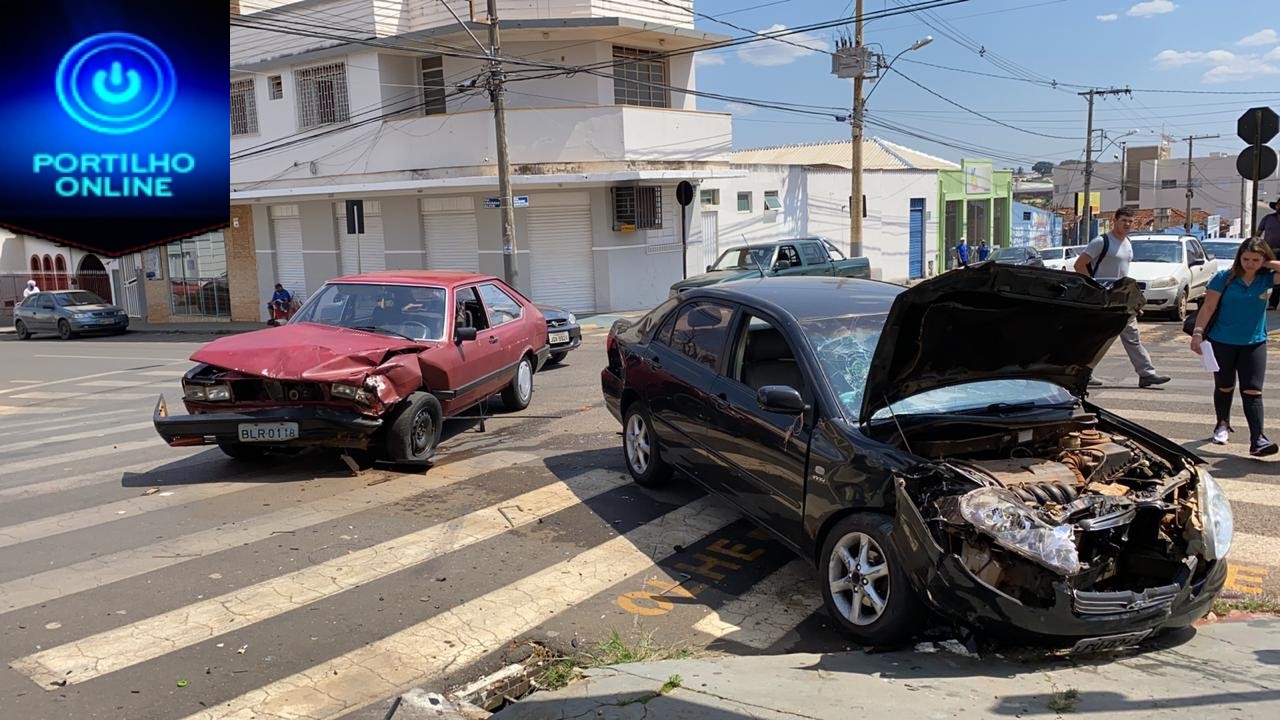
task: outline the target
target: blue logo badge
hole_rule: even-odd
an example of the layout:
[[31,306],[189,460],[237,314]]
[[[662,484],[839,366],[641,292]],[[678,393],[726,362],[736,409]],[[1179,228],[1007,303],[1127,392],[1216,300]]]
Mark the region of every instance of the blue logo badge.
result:
[[176,93],[176,74],[168,57],[154,43],[131,33],[113,32],[94,35],[79,42],[66,53],[59,64],[56,76],[56,90],[60,103],[69,116],[85,127],[106,134],[127,134],[143,129],[162,117],[171,105]]

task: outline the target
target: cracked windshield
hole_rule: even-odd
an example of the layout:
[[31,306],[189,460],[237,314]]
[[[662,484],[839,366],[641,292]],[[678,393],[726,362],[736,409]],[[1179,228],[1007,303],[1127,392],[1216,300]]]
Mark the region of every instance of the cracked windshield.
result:
[[[0,95],[10,190],[0,201],[0,720],[390,720],[1000,718],[1280,718],[1280,168],[1280,3],[1259,0],[230,0],[227,87],[222,92],[220,3],[50,0],[6,6],[14,76]],[[35,192],[50,199],[53,225],[95,212],[83,231],[116,249],[30,223]],[[202,203],[212,215],[177,232],[172,209]]]

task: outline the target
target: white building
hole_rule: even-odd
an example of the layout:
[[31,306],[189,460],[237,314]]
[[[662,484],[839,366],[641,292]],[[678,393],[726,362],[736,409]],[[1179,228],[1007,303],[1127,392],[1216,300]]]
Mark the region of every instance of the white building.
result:
[[139,316],[142,310],[134,294],[128,291],[133,285],[117,271],[123,267],[119,262],[70,246],[41,238],[17,234],[0,228],[0,320],[11,317],[13,306],[22,299],[22,292],[28,280],[35,280],[42,291],[75,288],[91,290],[107,300],[117,302],[130,311],[130,315]]
[[[231,201],[234,218],[249,208],[260,298],[278,281],[295,293],[312,293],[324,280],[347,273],[388,268],[464,269],[503,275],[500,210],[486,206],[497,195],[495,127],[480,50],[440,0],[306,0],[290,3],[257,1],[243,4],[231,26]],[[692,0],[498,0],[503,55],[507,61],[506,125],[515,196],[527,196],[527,206],[515,210],[518,285],[536,301],[559,304],[579,312],[645,308],[665,299],[669,284],[682,276],[683,244],[675,186],[727,176],[732,127],[729,114],[698,111],[694,96],[680,90],[695,88],[693,53],[665,55],[723,37],[693,30]],[[451,0],[447,3],[477,38],[486,38],[485,3]],[[367,232],[358,241],[346,233],[345,200],[364,199]],[[699,228],[689,212],[687,242],[698,243]]]
[[[718,237],[718,245],[704,245],[701,266],[709,265],[722,250],[749,242],[801,236],[824,236],[848,255],[850,233],[849,202],[851,186],[851,143],[846,141],[738,151],[731,154],[732,169],[743,171],[743,177],[703,181],[698,200],[701,237]],[[871,263],[873,277],[896,282],[928,274],[928,265],[921,260],[932,256],[937,244],[936,206],[939,195],[938,170],[959,169],[957,164],[877,138],[867,138],[863,144],[865,211],[863,222],[863,253]],[[910,271],[912,249],[917,253],[918,274]]]

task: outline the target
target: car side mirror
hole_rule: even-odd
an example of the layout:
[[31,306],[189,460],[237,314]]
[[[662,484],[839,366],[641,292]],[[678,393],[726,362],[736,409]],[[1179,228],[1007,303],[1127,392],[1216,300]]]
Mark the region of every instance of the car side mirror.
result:
[[706,272],[710,273],[711,271],[712,273],[714,265],[707,265],[706,268]]
[[473,327],[459,327],[455,329],[454,340],[455,338],[455,344],[460,344],[465,341],[475,341],[477,337],[477,330]]
[[784,414],[802,414],[808,409],[799,391],[789,386],[773,385],[762,386],[757,392],[756,399],[758,405],[764,410]]
[[1200,266],[1205,264],[1205,259],[1191,259],[1189,262],[1189,266]]

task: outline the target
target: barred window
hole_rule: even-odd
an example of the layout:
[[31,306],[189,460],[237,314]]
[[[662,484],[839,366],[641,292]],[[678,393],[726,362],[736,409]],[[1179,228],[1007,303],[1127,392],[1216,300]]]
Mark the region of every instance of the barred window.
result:
[[269,99],[274,100],[281,99],[283,96],[283,91],[282,76],[278,75],[272,75],[268,77],[269,91]]
[[428,56],[420,59],[420,75],[423,92],[422,97],[424,111],[427,115],[447,113],[442,56]]
[[256,103],[254,95],[254,80],[250,78],[236,81],[230,83],[230,114],[231,136],[254,134],[258,132],[258,126],[256,112]]
[[302,130],[327,124],[347,121],[349,117],[348,95],[345,64],[341,62],[301,69],[294,71],[297,106],[298,128]]
[[661,192],[659,187],[620,186],[612,188],[614,215],[613,229],[617,231],[625,228],[637,230],[662,229],[662,215]]
[[615,104],[665,108],[670,108],[670,94],[667,88],[667,65],[657,52],[615,46],[613,51],[614,63],[614,72]]

